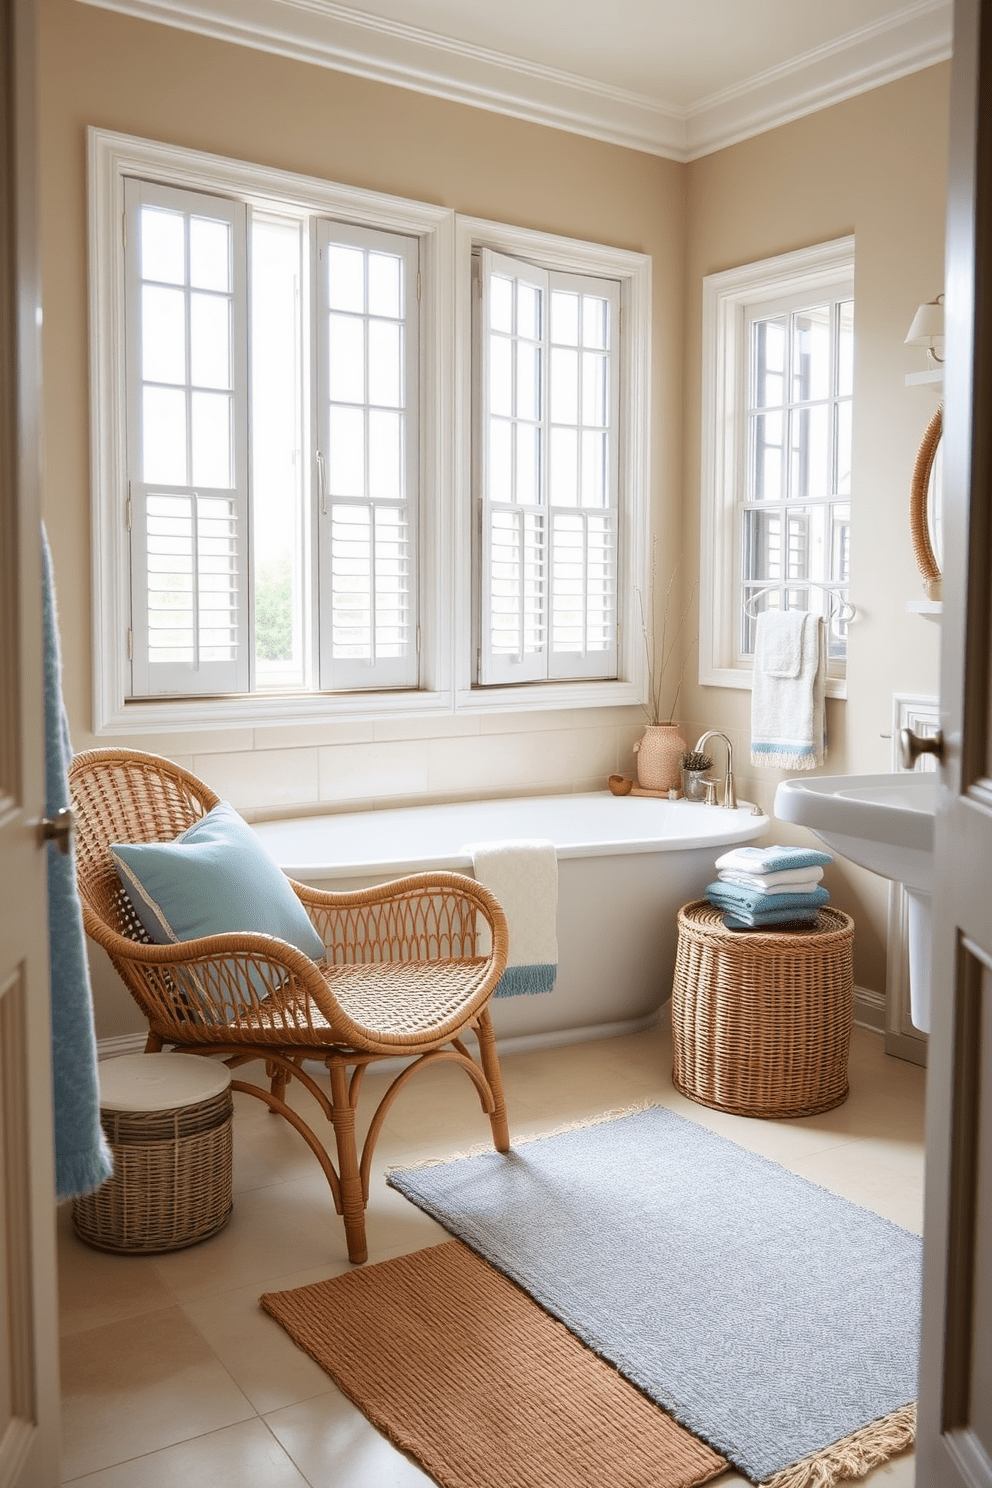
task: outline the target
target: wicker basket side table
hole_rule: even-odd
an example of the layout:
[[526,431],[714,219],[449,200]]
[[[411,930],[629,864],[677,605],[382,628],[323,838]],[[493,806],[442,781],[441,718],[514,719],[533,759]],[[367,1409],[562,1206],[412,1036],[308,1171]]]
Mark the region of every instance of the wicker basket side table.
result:
[[698,1103],[736,1114],[767,1118],[797,1117],[825,1111],[844,1102],[848,1093],[847,1066],[853,1018],[853,919],[837,909],[822,907],[815,926],[791,930],[736,932],[723,927],[723,913],[702,899],[684,906],[678,914],[678,945],[672,998],[673,1082],[679,1091]]
[[199,1056],[157,1053],[121,1057],[103,1062],[99,1068],[101,1122],[114,1158],[114,1173],[97,1191],[73,1201],[73,1225],[80,1238],[95,1248],[120,1253],[155,1253],[187,1247],[211,1236],[227,1223],[232,1207],[232,1144],[233,1104],[230,1072],[223,1064]]

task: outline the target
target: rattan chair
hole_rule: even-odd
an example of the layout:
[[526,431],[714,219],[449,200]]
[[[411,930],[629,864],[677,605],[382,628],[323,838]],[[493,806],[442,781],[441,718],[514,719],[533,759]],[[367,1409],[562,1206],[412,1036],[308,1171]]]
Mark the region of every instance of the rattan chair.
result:
[[[220,1057],[231,1069],[264,1059],[267,1087],[235,1079],[232,1088],[257,1097],[299,1130],[324,1169],[338,1214],[343,1214],[349,1258],[357,1264],[367,1259],[365,1218],[372,1154],[386,1114],[396,1095],[416,1071],[441,1060],[456,1063],[473,1079],[499,1152],[510,1148],[501,1076],[488,1004],[506,963],[506,919],[495,897],[474,880],[451,872],[420,873],[363,891],[332,893],[289,881],[326,946],[326,963],[317,963],[282,940],[256,933],[228,933],[170,945],[151,944],[118,877],[109,849],[113,842],[168,842],[206,814],[220,798],[193,775],[165,758],[125,749],[100,749],[76,755],[69,774],[76,822],[77,875],[86,931],[105,951],[149,1022],[146,1052],[172,1049]],[[364,1072],[375,1061],[399,1056],[413,1059],[393,1080],[375,1111],[359,1159],[354,1118]],[[334,1127],[337,1168],[317,1134],[285,1100],[291,1079],[304,1085]],[[304,1067],[304,1062],[322,1062],[330,1075],[330,1091]],[[489,926],[490,951],[477,953],[479,920]],[[479,1057],[474,1059],[462,1039],[469,1028],[478,1036]],[[186,991],[195,976],[196,997]],[[260,982],[271,990],[260,999]]]

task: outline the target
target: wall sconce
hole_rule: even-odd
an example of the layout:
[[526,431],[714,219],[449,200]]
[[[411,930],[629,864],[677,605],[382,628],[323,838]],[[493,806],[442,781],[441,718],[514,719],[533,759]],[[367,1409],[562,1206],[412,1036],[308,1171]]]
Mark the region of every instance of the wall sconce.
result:
[[906,345],[926,347],[930,364],[943,365],[944,333],[944,295],[940,294],[935,300],[919,306],[905,341]]

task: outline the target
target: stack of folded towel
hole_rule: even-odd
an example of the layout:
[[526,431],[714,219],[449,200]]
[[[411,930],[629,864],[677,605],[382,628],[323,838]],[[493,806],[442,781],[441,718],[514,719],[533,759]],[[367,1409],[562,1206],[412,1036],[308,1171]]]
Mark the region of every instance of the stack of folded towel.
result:
[[829,901],[828,891],[820,885],[824,866],[832,861],[831,855],[812,849],[782,846],[736,848],[717,859],[718,879],[707,887],[706,894],[711,904],[724,911],[724,926],[737,931],[785,925],[809,925],[815,923],[820,906]]

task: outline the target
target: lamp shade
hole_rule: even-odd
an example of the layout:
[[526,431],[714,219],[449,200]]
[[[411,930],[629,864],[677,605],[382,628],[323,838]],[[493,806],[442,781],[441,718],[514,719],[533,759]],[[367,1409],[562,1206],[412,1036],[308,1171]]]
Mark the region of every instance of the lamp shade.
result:
[[942,345],[944,336],[944,316],[943,295],[936,300],[920,305],[914,318],[905,341],[907,345],[924,347],[931,350]]

